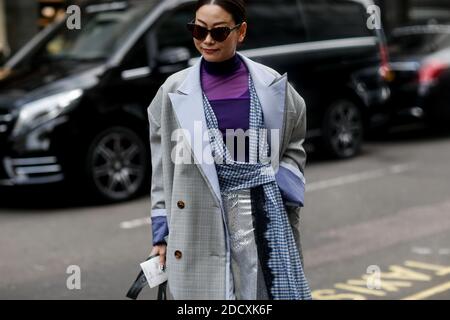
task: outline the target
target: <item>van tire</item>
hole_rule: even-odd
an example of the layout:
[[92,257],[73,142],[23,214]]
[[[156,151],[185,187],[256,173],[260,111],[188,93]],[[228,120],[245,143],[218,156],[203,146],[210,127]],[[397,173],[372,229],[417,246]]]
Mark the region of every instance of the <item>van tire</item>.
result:
[[88,147],[85,155],[84,166],[84,173],[89,189],[96,199],[110,203],[123,201],[131,199],[140,194],[145,188],[149,181],[150,164],[148,152],[142,139],[136,132],[124,126],[116,125],[104,129],[95,134]]

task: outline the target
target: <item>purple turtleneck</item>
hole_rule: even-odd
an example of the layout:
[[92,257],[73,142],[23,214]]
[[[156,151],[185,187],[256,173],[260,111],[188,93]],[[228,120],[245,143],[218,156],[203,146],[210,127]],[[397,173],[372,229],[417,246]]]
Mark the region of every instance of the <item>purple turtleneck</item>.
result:
[[[234,129],[232,130],[242,129],[244,132],[249,129],[250,94],[248,86],[248,71],[246,65],[236,53],[232,58],[219,62],[209,62],[202,58],[201,73],[201,82],[202,88],[209,101],[218,121],[218,124],[223,136],[224,142],[226,141],[226,129]],[[248,151],[248,137],[245,138],[245,155],[239,155],[237,151],[237,137],[235,141],[234,160],[244,161],[249,162]]]

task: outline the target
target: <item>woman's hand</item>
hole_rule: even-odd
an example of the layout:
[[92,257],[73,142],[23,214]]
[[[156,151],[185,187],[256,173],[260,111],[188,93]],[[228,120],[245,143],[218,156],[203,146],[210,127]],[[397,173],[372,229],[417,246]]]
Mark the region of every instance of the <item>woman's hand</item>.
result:
[[166,259],[166,250],[167,244],[163,243],[159,244],[157,244],[153,246],[151,253],[151,255],[154,255],[159,254],[159,264],[164,271]]

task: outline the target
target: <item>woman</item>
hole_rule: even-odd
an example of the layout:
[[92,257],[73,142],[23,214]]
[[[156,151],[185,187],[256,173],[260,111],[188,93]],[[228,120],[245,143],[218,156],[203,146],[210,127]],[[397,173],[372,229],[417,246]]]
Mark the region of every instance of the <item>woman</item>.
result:
[[310,291],[303,272],[299,234],[299,211],[303,205],[304,183],[303,171],[306,159],[303,143],[306,129],[306,117],[304,101],[288,82],[286,74],[282,76],[271,68],[255,62],[236,52],[237,46],[244,41],[247,28],[245,6],[242,0],[199,0],[196,7],[195,19],[188,24],[196,47],[202,56],[195,65],[170,76],[160,88],[148,109],[152,158],[152,185],[151,189],[153,244],[152,254],[159,253],[161,266],[167,264],[169,290],[175,299],[311,299]]

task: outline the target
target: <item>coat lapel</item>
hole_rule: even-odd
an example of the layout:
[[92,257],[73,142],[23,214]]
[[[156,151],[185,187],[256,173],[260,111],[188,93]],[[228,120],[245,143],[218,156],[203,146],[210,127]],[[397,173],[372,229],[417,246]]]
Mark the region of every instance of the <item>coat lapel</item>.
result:
[[[270,145],[272,152],[279,152],[281,149],[284,127],[285,102],[287,81],[287,72],[279,77],[272,74],[261,65],[238,53],[243,59],[247,66],[252,77],[257,95],[262,107],[264,118],[264,122],[265,126],[268,130],[268,144]],[[278,132],[278,140],[273,140],[279,144],[276,145],[272,145],[271,133],[275,132]],[[274,169],[278,169],[278,163],[274,163]]]
[[[186,77],[175,93],[169,93],[169,97],[179,124],[181,128],[186,130],[188,146],[193,154],[196,163],[203,175],[209,186],[213,191],[221,207],[222,203],[218,178],[213,158],[211,154],[211,147],[208,139],[207,130],[206,119],[204,114],[200,70],[202,57],[200,57],[188,72]],[[252,77],[256,92],[262,107],[264,116],[264,123],[269,132],[274,129],[279,131],[279,138],[277,147],[281,147],[283,129],[287,77],[286,73],[278,77],[266,70],[263,66],[236,52],[244,61]],[[269,136],[269,145],[271,140]]]

